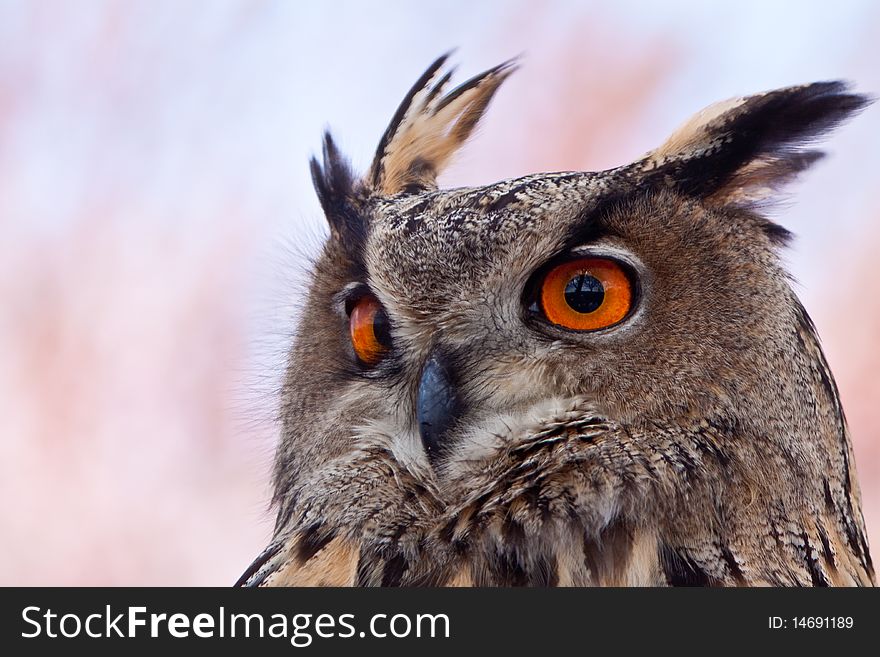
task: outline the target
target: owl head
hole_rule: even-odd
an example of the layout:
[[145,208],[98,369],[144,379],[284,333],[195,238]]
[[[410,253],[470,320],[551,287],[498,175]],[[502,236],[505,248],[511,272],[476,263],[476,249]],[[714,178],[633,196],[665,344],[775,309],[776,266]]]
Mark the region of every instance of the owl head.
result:
[[386,584],[791,583],[868,581],[871,574],[846,428],[836,389],[811,324],[778,259],[790,233],[760,213],[778,190],[822,156],[808,145],[867,103],[840,82],[810,83],[716,104],[695,115],[660,146],[633,163],[606,171],[542,173],[475,188],[438,189],[436,178],[471,133],[515,63],[504,63],[452,89],[442,56],[418,79],[393,116],[366,175],[356,176],[327,134],[322,163],[312,160],[312,176],[330,231],[315,265],[284,383],[274,483],[278,514],[274,542],[241,579],[250,584]]

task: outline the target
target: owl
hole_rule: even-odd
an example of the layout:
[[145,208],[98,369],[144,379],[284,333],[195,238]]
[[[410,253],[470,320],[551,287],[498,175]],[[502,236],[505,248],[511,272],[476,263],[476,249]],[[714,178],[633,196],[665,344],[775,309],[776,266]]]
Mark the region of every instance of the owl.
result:
[[781,188],[821,157],[812,142],[869,103],[840,82],[819,82],[726,101],[704,109],[639,161],[606,171],[542,173],[473,188],[439,189],[435,179],[469,136],[517,62],[505,62],[452,89],[445,55],[434,62],[407,93],[382,137],[368,173],[356,176],[327,133],[321,163],[313,159],[310,169],[330,233],[315,263],[301,319],[291,348],[280,406],[281,435],[274,466],[275,537],[238,581],[245,586],[840,586],[874,584],[851,443],[837,388],[812,323],[779,259],[791,233],[761,214]]

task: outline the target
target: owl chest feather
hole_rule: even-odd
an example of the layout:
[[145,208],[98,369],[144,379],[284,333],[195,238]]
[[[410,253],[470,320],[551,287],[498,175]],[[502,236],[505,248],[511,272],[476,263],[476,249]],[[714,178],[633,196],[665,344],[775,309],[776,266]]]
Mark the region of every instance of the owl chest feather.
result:
[[501,447],[489,463],[458,472],[454,499],[443,499],[436,488],[401,466],[389,449],[375,445],[326,466],[297,490],[276,547],[248,577],[251,585],[464,586],[635,586],[871,584],[867,548],[852,544],[861,540],[838,493],[815,481],[816,495],[803,495],[803,478],[797,491],[749,476],[750,456],[727,449],[731,444],[761,446],[718,433],[722,430],[704,421],[686,429],[679,426],[655,426],[637,431],[588,413]]

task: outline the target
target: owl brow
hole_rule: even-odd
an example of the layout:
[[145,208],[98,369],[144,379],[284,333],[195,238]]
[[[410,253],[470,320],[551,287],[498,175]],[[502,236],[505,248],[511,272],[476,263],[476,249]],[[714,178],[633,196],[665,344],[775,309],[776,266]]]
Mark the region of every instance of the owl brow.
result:
[[579,213],[565,233],[560,252],[567,253],[579,246],[597,241],[604,237],[616,236],[615,232],[611,229],[606,219],[613,210],[621,204],[622,198],[617,195],[601,199]]
[[365,295],[371,292],[370,288],[367,284],[360,281],[351,281],[332,296],[332,306],[342,312],[348,313],[348,307],[352,302]]

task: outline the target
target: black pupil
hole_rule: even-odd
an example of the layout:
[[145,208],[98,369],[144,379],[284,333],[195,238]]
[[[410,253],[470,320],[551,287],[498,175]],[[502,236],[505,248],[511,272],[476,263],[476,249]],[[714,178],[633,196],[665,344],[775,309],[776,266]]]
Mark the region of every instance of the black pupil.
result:
[[570,308],[579,313],[588,313],[593,312],[601,306],[605,295],[604,288],[599,280],[587,273],[580,273],[569,281],[564,292],[566,301]]
[[390,347],[391,342],[390,329],[388,318],[384,311],[380,309],[375,314],[373,318],[373,331],[377,341],[384,347]]

